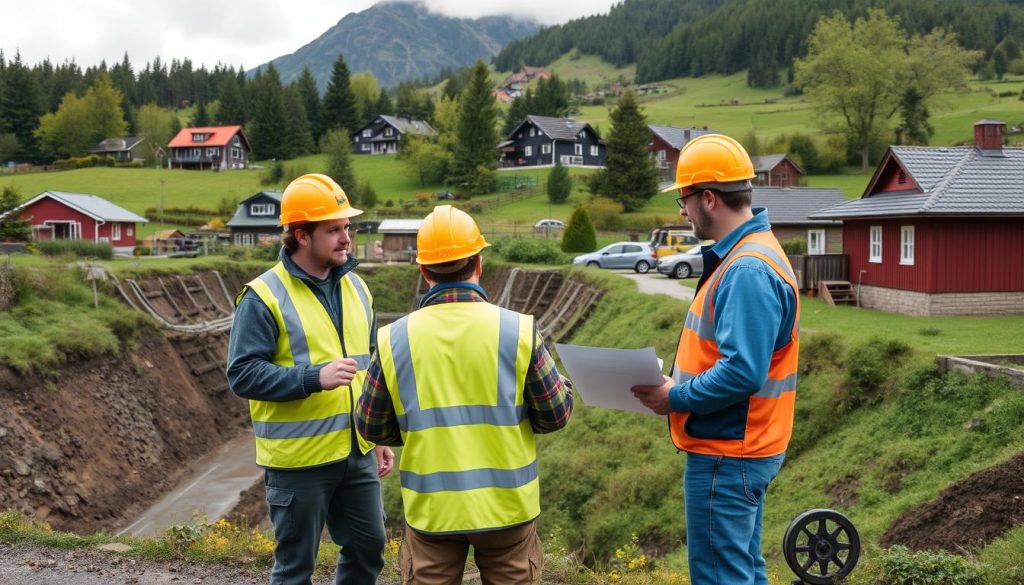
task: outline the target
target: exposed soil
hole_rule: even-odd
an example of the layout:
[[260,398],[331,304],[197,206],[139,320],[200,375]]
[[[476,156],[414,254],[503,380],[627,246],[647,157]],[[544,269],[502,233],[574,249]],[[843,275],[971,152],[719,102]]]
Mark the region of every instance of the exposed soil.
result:
[[63,367],[44,376],[23,377],[8,368],[0,368],[0,509],[17,509],[45,521],[60,531],[88,532],[111,529],[172,486],[179,473],[186,470],[191,460],[246,429],[245,405],[225,388],[216,391],[198,387],[167,339],[157,332],[145,332],[135,341],[133,351]]
[[251,527],[270,528],[266,498],[266,491],[262,479],[253,484],[249,489],[241,492],[239,501],[225,518],[235,524],[243,524]]
[[1001,536],[1012,528],[1024,523],[1024,452],[1004,463],[981,471],[943,490],[935,500],[903,513],[882,538],[881,545],[886,546],[901,544],[915,550],[932,549],[956,553],[978,549]]

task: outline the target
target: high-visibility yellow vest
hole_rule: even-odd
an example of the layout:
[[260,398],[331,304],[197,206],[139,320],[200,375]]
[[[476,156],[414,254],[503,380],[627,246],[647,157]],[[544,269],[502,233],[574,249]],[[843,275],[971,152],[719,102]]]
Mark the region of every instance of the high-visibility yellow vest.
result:
[[524,386],[533,351],[535,334],[533,318],[483,302],[455,302],[427,306],[378,331],[378,353],[404,442],[399,466],[405,517],[411,527],[423,533],[461,533],[504,528],[527,522],[539,516],[540,508],[535,439],[527,415]]
[[678,449],[693,453],[745,458],[754,458],[775,456],[785,452],[792,433],[795,403],[799,349],[799,291],[791,265],[776,238],[769,232],[755,232],[742,238],[716,268],[695,296],[687,314],[674,362],[673,377],[677,383],[682,383],[713,367],[722,356],[715,338],[715,309],[713,297],[723,275],[732,263],[743,257],[755,257],[761,259],[793,289],[797,304],[790,342],[772,353],[766,384],[749,397],[742,438],[732,439],[697,437],[690,434],[687,423],[690,419],[702,416],[696,413],[670,413],[671,438]]
[[[287,368],[300,364],[321,364],[345,357],[354,359],[359,367],[351,386],[317,392],[304,399],[285,402],[250,400],[249,406],[256,439],[257,464],[268,468],[303,468],[321,465],[345,459],[351,451],[352,431],[351,415],[354,402],[353,388],[360,392],[370,360],[370,330],[372,322],[372,297],[363,280],[350,271],[341,279],[342,335],[340,339],[333,319],[305,282],[290,275],[281,262],[246,285],[270,308],[279,331],[273,363]],[[361,450],[365,455],[374,445],[357,436]]]

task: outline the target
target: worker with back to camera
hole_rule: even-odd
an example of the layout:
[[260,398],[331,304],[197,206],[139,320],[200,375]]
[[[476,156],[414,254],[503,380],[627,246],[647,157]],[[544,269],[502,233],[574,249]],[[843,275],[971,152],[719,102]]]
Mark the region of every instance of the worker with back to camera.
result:
[[402,582],[423,585],[461,584],[470,546],[484,585],[532,584],[540,582],[543,556],[536,525],[540,500],[535,434],[555,431],[566,426],[574,404],[570,389],[560,376],[536,329],[533,317],[492,305],[479,283],[482,272],[481,251],[488,245],[471,216],[449,205],[441,205],[428,215],[417,233],[417,258],[423,276],[431,286],[416,311],[379,330],[377,348],[356,411],[357,430],[365,438],[385,445],[404,445],[399,467],[406,528],[399,555]]
[[394,456],[389,447],[376,447],[353,431],[352,408],[364,379],[374,345],[375,318],[369,288],[353,271],[357,263],[349,254],[351,218],[363,212],[352,207],[342,188],[325,174],[307,174],[292,181],[282,195],[280,220],[285,232],[279,263],[248,283],[238,297],[229,344],[227,373],[232,391],[249,402],[256,443],[257,464],[263,467],[269,513],[276,539],[271,585],[310,585],[324,525],[341,550],[337,564],[336,585],[369,585],[375,583],[383,565],[385,534],[380,479],[391,471]]
[[665,191],[677,191],[681,215],[688,218],[697,237],[717,242],[701,249],[705,269],[685,319],[674,361],[673,376],[659,386],[635,386],[632,392],[655,413],[669,415],[670,435],[676,447],[686,453],[684,480],[687,546],[692,584],[768,585],[761,547],[761,530],[766,490],[779,471],[792,433],[799,349],[799,295],[794,273],[768,222],[766,209],[751,209],[753,165],[744,148],[734,140],[722,135],[703,135],[687,143],[680,152],[675,183]]

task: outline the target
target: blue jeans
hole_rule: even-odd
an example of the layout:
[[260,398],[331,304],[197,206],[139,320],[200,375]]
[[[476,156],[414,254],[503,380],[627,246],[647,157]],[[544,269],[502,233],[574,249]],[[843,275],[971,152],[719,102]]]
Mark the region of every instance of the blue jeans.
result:
[[277,541],[270,585],[310,585],[322,532],[325,524],[333,541],[342,547],[337,564],[335,584],[340,585],[373,585],[384,565],[383,552],[386,539],[383,507],[374,451],[362,455],[356,446],[346,460],[318,467],[296,470],[265,469],[265,480],[269,513]]
[[684,483],[688,554],[691,584],[696,585],[767,585],[765,562],[761,552],[761,534],[765,492],[782,465],[784,455],[765,458],[737,458],[687,453]]

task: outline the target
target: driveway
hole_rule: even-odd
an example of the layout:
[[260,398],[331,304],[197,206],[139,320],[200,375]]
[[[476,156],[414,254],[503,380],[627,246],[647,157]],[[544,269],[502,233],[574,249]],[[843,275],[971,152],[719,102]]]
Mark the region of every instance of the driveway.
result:
[[696,279],[689,279],[685,281],[687,285],[680,284],[679,280],[669,278],[653,271],[646,274],[640,274],[630,269],[612,270],[612,271],[636,282],[640,292],[647,294],[664,294],[688,302],[693,299],[696,290],[688,284],[696,285]]

